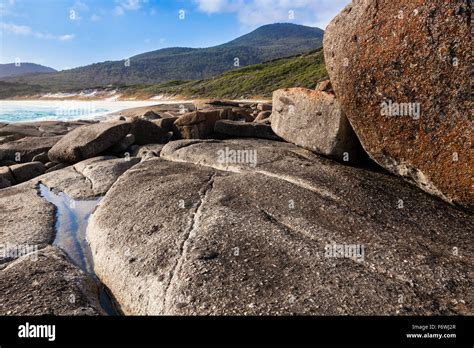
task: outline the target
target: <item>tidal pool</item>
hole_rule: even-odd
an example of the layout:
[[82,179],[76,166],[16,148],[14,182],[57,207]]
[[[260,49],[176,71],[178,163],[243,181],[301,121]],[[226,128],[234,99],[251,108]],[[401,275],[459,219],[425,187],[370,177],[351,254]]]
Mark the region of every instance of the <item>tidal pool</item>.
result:
[[110,315],[117,315],[118,312],[105,287],[99,280],[94,272],[94,268],[92,255],[90,247],[86,239],[86,232],[89,219],[91,215],[100,201],[101,197],[89,200],[77,200],[73,199],[63,192],[56,194],[43,184],[39,184],[40,195],[49,202],[56,206],[55,238],[53,244],[65,251],[73,263],[94,279],[98,285],[99,289],[99,301],[104,310]]

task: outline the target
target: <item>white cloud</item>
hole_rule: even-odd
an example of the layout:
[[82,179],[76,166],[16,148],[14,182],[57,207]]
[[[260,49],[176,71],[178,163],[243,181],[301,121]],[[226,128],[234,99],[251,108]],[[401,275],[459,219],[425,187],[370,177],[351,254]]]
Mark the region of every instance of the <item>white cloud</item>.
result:
[[121,6],[126,10],[136,10],[140,9],[141,5],[141,1],[139,0],[123,0],[121,1],[120,2]]
[[[210,14],[219,13],[236,13],[239,21],[244,27],[256,27],[261,25],[279,22],[291,22],[319,27],[324,29],[332,18],[340,12],[351,0],[193,0],[197,5],[199,11]],[[294,18],[290,15],[294,14]]]
[[101,18],[99,15],[95,14],[93,14],[90,18],[91,21],[95,22],[100,20]]
[[198,7],[200,11],[211,14],[213,13],[226,12],[231,12],[235,10],[235,4],[241,1],[218,0],[197,0],[195,1],[198,5]]
[[63,41],[68,41],[72,40],[75,36],[74,34],[54,35],[49,33],[45,33],[34,31],[31,27],[22,25],[18,25],[11,23],[0,22],[0,30],[2,31],[9,32],[16,35],[27,36],[32,36],[36,37],[40,39],[45,39]]
[[114,10],[114,15],[119,16],[121,16],[125,13],[124,9],[120,6],[116,6]]
[[143,4],[148,3],[148,0],[116,0],[117,5],[114,9],[113,13],[117,16],[121,16],[125,14],[125,11],[135,11],[141,9],[142,5]]
[[64,34],[66,35],[62,35],[58,37],[58,40],[63,41],[69,41],[73,39],[74,39],[75,35],[73,34]]
[[83,11],[84,12],[89,11],[89,6],[80,0],[76,0],[73,6],[73,9],[75,9],[79,11]]
[[7,31],[17,35],[30,35],[33,33],[30,27],[21,25],[17,25],[9,23],[6,23],[0,22],[0,30],[5,31]]

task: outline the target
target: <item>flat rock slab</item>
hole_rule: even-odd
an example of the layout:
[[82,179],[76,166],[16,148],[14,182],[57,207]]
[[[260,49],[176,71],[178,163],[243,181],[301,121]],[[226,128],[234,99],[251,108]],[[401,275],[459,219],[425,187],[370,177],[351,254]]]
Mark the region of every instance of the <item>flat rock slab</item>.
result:
[[325,165],[319,168],[338,168],[342,167],[337,163],[319,156],[309,151],[289,143],[255,139],[231,139],[223,141],[215,140],[181,140],[168,143],[161,152],[161,156],[166,160],[188,162],[215,168],[220,170],[237,172],[248,171],[257,172],[270,176],[274,176],[305,187],[317,193],[330,198],[339,200],[343,199],[341,183],[337,185],[332,185],[337,175],[329,170],[315,170],[314,163]]
[[55,209],[54,206],[41,198],[38,193],[37,183],[33,180],[16,186],[0,190],[0,264],[7,262],[27,253],[43,248],[52,242],[54,238]]
[[28,162],[32,161],[35,156],[48,151],[63,137],[61,136],[51,136],[49,137],[25,137],[19,140],[13,141],[0,145],[0,157],[4,160],[9,160],[19,162]]
[[66,121],[68,122],[60,121],[45,121],[33,123],[43,135],[45,134],[49,134],[64,135],[77,128],[86,125],[94,124],[99,122],[92,120],[78,120],[76,121]]
[[109,115],[110,116],[121,116],[127,118],[131,118],[140,117],[144,116],[147,112],[153,112],[163,117],[163,113],[170,112],[184,113],[194,111],[197,109],[193,103],[174,103],[172,104],[160,104],[152,106],[139,107],[126,109]]
[[86,199],[95,197],[95,193],[92,189],[91,184],[82,174],[75,170],[73,166],[68,166],[68,167],[55,171],[47,173],[36,179],[46,186],[52,191],[57,194],[60,192],[64,192],[70,197],[74,199]]
[[71,263],[63,251],[53,246],[50,246],[35,253],[24,256],[8,264],[6,268],[0,270],[0,315],[100,315],[104,313],[97,300],[98,290],[94,282],[90,279],[79,269]]
[[[390,175],[341,165],[289,144],[262,140],[208,141],[181,141],[167,144],[161,153],[164,159],[150,159],[127,171],[106,195],[91,218],[87,236],[92,249],[96,273],[112,292],[126,314],[181,314],[186,315],[231,314],[322,314],[467,314],[473,312],[469,275],[473,262],[472,217]],[[245,163],[222,163],[217,151],[254,150],[258,153],[256,165]],[[341,257],[330,253],[332,246],[363,247],[360,257]]]
[[87,199],[104,195],[118,178],[127,170],[139,162],[140,158],[124,158],[120,159],[112,156],[100,156],[80,162],[73,166],[60,170],[49,173],[38,178],[42,183],[55,193],[63,192],[74,199]]
[[13,136],[17,139],[28,136],[33,137],[40,137],[42,133],[35,124],[27,123],[16,123],[14,124],[8,124],[0,128],[0,137],[9,137]]
[[91,188],[96,196],[105,194],[120,176],[125,172],[136,164],[140,162],[140,158],[121,158],[94,162],[85,166],[82,171],[78,165],[74,166],[76,170],[82,174],[91,183]]
[[53,121],[43,121],[41,122],[26,122],[7,124],[0,128],[0,137],[5,136],[14,136],[18,138],[27,137],[39,137],[46,136],[63,135],[76,128],[84,125],[93,123],[95,121],[73,121],[69,122]]

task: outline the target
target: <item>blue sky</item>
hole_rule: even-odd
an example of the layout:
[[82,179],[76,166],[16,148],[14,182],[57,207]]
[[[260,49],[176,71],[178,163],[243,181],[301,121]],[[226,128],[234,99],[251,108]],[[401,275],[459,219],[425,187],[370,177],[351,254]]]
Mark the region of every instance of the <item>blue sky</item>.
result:
[[280,22],[289,22],[324,28],[334,16],[348,4],[351,0],[139,0],[0,0],[0,63],[10,63],[18,59],[22,62],[32,62],[52,67],[60,70],[108,60],[120,60],[145,52],[167,47],[207,47],[224,43],[249,32],[265,24]]

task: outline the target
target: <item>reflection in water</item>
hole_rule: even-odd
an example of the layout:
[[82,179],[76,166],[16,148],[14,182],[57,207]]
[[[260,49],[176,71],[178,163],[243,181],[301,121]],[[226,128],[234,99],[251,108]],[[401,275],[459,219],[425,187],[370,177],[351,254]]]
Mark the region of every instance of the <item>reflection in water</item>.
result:
[[112,302],[103,286],[94,273],[93,261],[90,247],[86,240],[86,232],[89,218],[94,211],[101,198],[89,200],[74,200],[66,194],[62,192],[56,194],[43,184],[39,184],[41,196],[51,203],[55,205],[57,209],[56,213],[55,238],[53,244],[64,250],[75,264],[94,279],[99,284],[99,300],[104,310],[110,315],[116,315],[117,313]]
[[73,262],[89,275],[94,275],[91,251],[86,239],[86,232],[88,220],[101,198],[90,200],[75,200],[62,192],[57,195],[51,191],[44,185],[40,183],[40,188],[41,196],[50,202],[54,204],[57,208],[56,232],[55,239],[53,244],[59,247],[66,252]]

